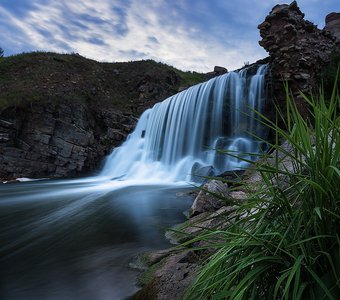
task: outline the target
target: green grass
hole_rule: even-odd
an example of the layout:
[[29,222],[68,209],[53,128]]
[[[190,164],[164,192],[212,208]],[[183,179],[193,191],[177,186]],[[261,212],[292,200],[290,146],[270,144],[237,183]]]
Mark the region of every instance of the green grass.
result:
[[[148,101],[154,102],[163,100],[167,97],[176,93],[181,85],[186,87],[207,80],[207,75],[198,73],[180,71],[168,65],[150,60],[108,63],[94,61],[76,54],[62,54],[37,51],[0,58],[0,109],[10,106],[26,106],[36,102],[50,102],[67,101],[81,103],[91,103],[96,106],[100,103],[101,107],[113,107],[124,110],[134,110],[138,105]],[[150,89],[143,92],[145,97],[140,100],[140,86],[146,83]],[[137,116],[141,113],[139,108],[135,115]]]
[[[237,215],[239,216],[231,226],[222,230],[212,230],[192,240],[187,246],[198,241],[204,241],[209,249],[215,249],[215,253],[207,260],[200,272],[196,281],[186,294],[184,299],[189,300],[210,299],[214,300],[223,299],[340,299],[340,172],[339,168],[340,148],[339,134],[340,126],[340,119],[339,115],[340,101],[339,93],[335,85],[330,98],[326,100],[323,92],[316,98],[303,96],[310,107],[311,119],[307,120],[301,116],[287,90],[287,119],[283,117],[287,130],[281,129],[274,123],[262,116],[269,127],[276,131],[276,142],[271,145],[273,149],[284,154],[292,163],[293,170],[282,168],[277,153],[274,165],[265,161],[256,165],[256,171],[260,173],[264,186],[238,207]],[[287,150],[278,143],[282,138],[290,143],[291,149]],[[282,184],[286,180],[289,184]]]

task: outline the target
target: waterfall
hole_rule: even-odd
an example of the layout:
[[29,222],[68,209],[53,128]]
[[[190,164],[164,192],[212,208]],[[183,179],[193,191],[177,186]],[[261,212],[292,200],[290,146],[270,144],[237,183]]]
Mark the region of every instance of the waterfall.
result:
[[234,154],[243,154],[249,159],[253,159],[248,153],[258,153],[260,149],[260,144],[252,135],[262,136],[263,129],[254,110],[261,112],[265,101],[264,84],[264,78],[266,70],[266,65],[261,65],[254,75],[251,68],[244,69],[238,72],[231,72],[194,86],[167,99],[144,112],[141,117],[134,131],[120,147],[116,148],[106,160],[104,167],[99,175],[117,180],[155,180],[165,182],[176,182],[180,181],[197,182],[203,175],[216,175],[226,171],[245,167],[246,163],[239,159],[220,153],[215,149],[230,150]]

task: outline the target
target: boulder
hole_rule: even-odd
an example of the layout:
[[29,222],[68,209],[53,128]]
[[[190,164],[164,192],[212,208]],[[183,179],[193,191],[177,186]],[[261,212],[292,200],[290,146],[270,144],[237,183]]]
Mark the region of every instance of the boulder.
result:
[[199,183],[201,184],[206,181],[206,178],[210,176],[213,176],[214,172],[214,170],[213,166],[209,166],[203,165],[198,162],[195,162],[192,167],[191,170],[191,180],[197,183]]
[[204,212],[211,212],[215,211],[225,205],[225,202],[218,198],[214,196],[214,194],[219,195],[222,197],[228,197],[228,184],[222,182],[218,180],[211,180],[203,186],[202,190],[199,193],[195,199],[191,207],[190,213],[191,217],[200,214]]
[[227,73],[228,71],[225,67],[219,66],[215,66],[214,69],[214,73],[217,75],[221,75]]

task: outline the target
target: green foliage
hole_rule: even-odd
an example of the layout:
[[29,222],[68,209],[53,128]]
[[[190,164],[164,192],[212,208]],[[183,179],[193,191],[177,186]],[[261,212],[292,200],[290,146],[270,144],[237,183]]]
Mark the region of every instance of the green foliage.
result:
[[146,60],[143,62],[151,62],[154,64],[156,64],[161,67],[169,70],[174,72],[180,77],[181,83],[184,86],[191,86],[202,82],[210,78],[205,73],[201,73],[193,71],[184,71],[177,69],[174,67],[170,65],[164,63],[152,61],[153,60]]
[[[310,105],[311,121],[304,119],[299,113],[294,102],[290,97],[287,89],[287,107],[288,117],[285,119],[287,130],[283,130],[262,115],[269,127],[275,130],[277,135],[276,142],[271,145],[276,154],[274,164],[265,161],[256,165],[257,171],[261,174],[264,184],[263,188],[238,207],[237,217],[234,223],[224,230],[213,230],[198,237],[190,242],[204,241],[208,249],[215,248],[216,251],[203,267],[196,281],[185,296],[185,300],[213,299],[336,299],[340,299],[340,164],[340,143],[339,139],[340,121],[339,113],[340,105],[339,92],[334,88],[330,99],[326,100],[322,91],[318,98],[303,96]],[[292,163],[293,170],[279,165],[281,151]],[[290,150],[278,144],[279,139],[285,139],[290,145]]]
[[0,57],[1,59],[4,55],[4,51],[0,46]]
[[186,71],[182,71],[180,70],[174,69],[176,74],[182,79],[182,84],[187,87],[190,86],[200,83],[208,79],[207,75],[202,73]]
[[26,106],[36,102],[52,102],[67,101],[97,105],[101,102],[101,107],[114,107],[123,110],[127,109],[139,115],[141,111],[135,111],[140,103],[140,92],[139,87],[150,80],[155,88],[145,91],[145,100],[154,100],[160,98],[162,92],[166,96],[175,94],[180,86],[189,86],[207,79],[206,75],[193,72],[186,72],[178,70],[173,67],[151,60],[145,60],[130,62],[103,63],[88,59],[77,54],[61,54],[50,52],[38,51],[9,56],[1,59],[0,70],[0,109],[9,106]]

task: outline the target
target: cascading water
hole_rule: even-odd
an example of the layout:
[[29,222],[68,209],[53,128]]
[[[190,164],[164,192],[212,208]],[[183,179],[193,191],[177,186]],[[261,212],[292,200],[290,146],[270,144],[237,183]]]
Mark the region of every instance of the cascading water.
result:
[[[266,70],[266,65],[261,65],[253,75],[250,69],[244,69],[239,72],[231,72],[190,88],[169,98],[143,113],[134,131],[122,146],[115,149],[107,159],[100,176],[109,177],[116,180],[153,180],[165,182],[191,181],[198,181],[199,176],[210,174],[216,174],[246,166],[245,162],[236,158],[220,153],[216,149],[232,151],[234,156],[243,153],[259,153],[259,143],[252,135],[262,136],[263,130],[255,111],[261,112],[265,100],[264,85],[264,78]],[[248,159],[252,159],[249,155]]]
[[232,72],[191,88],[168,99],[143,114],[135,130],[121,147],[115,149],[108,158],[100,176],[67,180],[53,180],[16,183],[0,186],[0,295],[3,300],[68,299],[124,299],[136,291],[134,281],[137,272],[127,267],[132,258],[143,252],[169,247],[162,229],[184,221],[183,211],[189,209],[193,199],[187,194],[180,198],[176,196],[179,191],[187,191],[191,187],[187,182],[200,182],[200,177],[191,174],[205,175],[211,172],[218,173],[244,166],[242,161],[224,154],[220,155],[215,149],[254,153],[259,151],[258,144],[247,131],[260,136],[263,130],[256,118],[253,109],[261,111],[264,101],[264,77],[266,66],[260,66],[255,75],[252,69]]

